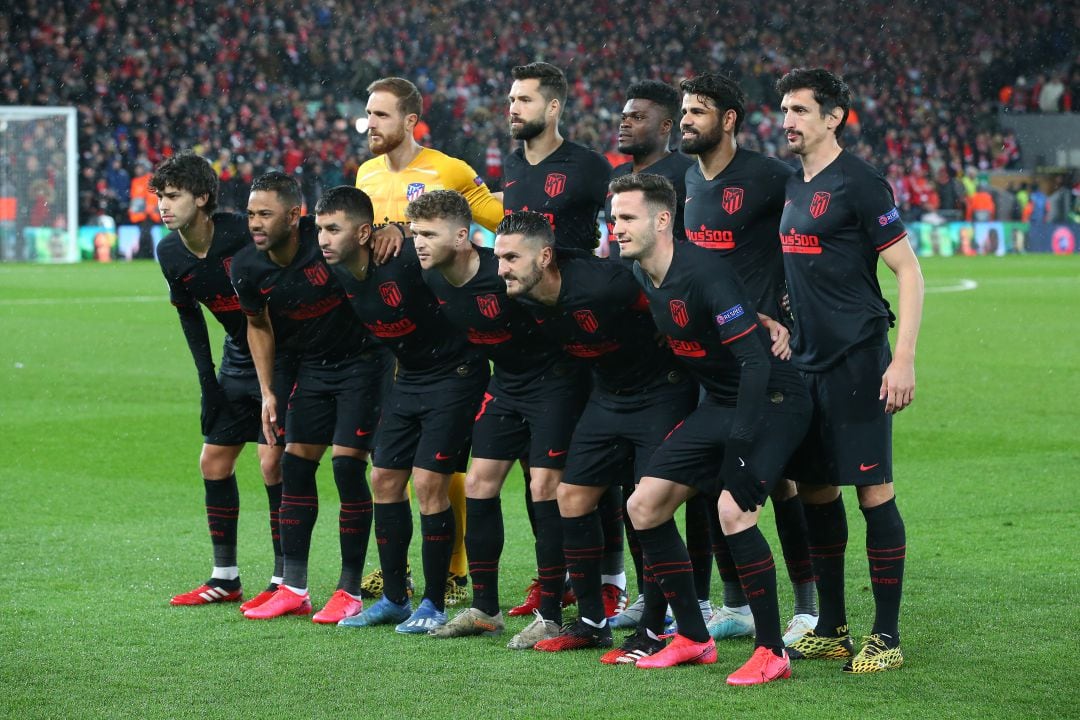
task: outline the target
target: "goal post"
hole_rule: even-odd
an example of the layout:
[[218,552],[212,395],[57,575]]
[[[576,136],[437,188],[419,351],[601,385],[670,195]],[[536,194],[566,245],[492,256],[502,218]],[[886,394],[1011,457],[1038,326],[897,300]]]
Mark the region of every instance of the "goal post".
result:
[[70,107],[0,106],[0,262],[73,262],[79,260],[78,239],[78,169],[77,110]]

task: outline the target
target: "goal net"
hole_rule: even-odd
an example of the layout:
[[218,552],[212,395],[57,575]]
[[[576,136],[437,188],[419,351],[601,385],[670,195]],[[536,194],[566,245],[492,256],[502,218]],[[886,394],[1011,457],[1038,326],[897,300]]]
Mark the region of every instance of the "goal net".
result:
[[44,107],[0,106],[0,262],[75,262],[80,258],[77,242],[78,222],[78,155],[76,126],[77,112],[73,107]]

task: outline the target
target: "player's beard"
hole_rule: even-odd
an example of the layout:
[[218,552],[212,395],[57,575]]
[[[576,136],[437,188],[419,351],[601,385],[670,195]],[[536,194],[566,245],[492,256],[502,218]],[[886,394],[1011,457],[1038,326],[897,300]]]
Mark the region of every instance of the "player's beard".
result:
[[540,267],[538,263],[534,262],[528,274],[523,276],[512,276],[511,278],[516,284],[516,288],[511,292],[508,287],[508,295],[513,296],[527,295],[533,289],[538,285],[543,275],[543,271]]
[[708,134],[697,134],[692,139],[682,138],[680,144],[680,148],[683,153],[691,155],[699,155],[709,151],[719,145],[723,138],[723,133],[722,128],[718,127]]
[[369,136],[369,148],[373,154],[380,155],[390,153],[402,144],[405,139],[405,133],[403,129],[399,129],[395,134],[380,133],[378,148]]
[[529,141],[543,133],[547,126],[545,120],[541,118],[536,120],[523,122],[521,126],[515,130],[511,129],[512,137],[516,140]]

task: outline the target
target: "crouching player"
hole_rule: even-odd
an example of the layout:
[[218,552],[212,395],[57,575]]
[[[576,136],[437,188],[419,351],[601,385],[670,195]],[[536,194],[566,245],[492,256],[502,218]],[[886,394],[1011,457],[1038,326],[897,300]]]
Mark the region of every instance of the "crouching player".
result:
[[694,374],[707,392],[704,401],[664,441],[628,503],[628,512],[641,541],[646,566],[658,580],[678,623],[679,632],[667,647],[635,662],[641,668],[714,663],[717,654],[698,607],[690,558],[673,520],[674,510],[698,491],[718,495],[721,525],[754,617],[756,632],[755,650],[749,661],[727,678],[729,685],[752,685],[790,677],[790,664],[781,636],[774,561],[769,546],[757,526],[760,507],[782,475],[787,460],[804,436],[810,419],[810,399],[796,371],[770,353],[772,342],[728,261],[696,245],[673,242],[672,229],[676,197],[670,182],[659,176],[644,174],[621,177],[611,183],[615,235],[623,257],[638,261],[634,271],[648,298],[655,323],[675,353]]

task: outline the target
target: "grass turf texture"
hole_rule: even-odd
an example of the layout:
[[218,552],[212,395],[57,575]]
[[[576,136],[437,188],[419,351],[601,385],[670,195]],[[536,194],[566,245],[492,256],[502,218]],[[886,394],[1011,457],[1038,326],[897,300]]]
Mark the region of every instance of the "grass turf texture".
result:
[[[716,666],[650,672],[601,666],[591,651],[553,655],[505,650],[505,643],[527,620],[511,618],[504,638],[445,640],[397,635],[389,628],[352,630],[316,626],[304,618],[246,622],[234,605],[173,609],[167,598],[204,580],[211,564],[198,469],[198,389],[190,357],[155,265],[0,266],[0,427],[5,445],[0,470],[0,545],[2,717],[261,717],[282,712],[303,718],[360,713],[374,717],[598,717],[619,715],[783,717],[1065,717],[1075,712],[1073,628],[1078,530],[1076,412],[1080,341],[1073,330],[1080,305],[1080,257],[1029,257],[926,259],[927,303],[919,350],[917,401],[895,422],[896,477],[910,544],[902,622],[906,667],[877,676],[843,677],[839,661],[796,662],[793,680],[755,689],[727,688],[723,678],[750,656],[749,640],[721,642]],[[265,498],[252,448],[241,459],[240,559],[248,596],[262,589],[271,569]],[[503,495],[508,537],[502,565],[502,607],[517,603],[534,567],[520,475],[513,475]],[[329,597],[337,577],[336,500],[328,461],[321,469],[322,514],[313,543],[311,586],[316,606]],[[864,524],[849,490],[848,598],[853,633],[869,632],[872,610],[862,538]],[[786,617],[792,596],[780,567],[781,606]],[[770,511],[761,523],[780,561]],[[963,278],[978,282],[973,291],[950,292]],[[414,536],[412,565],[420,568],[418,535]],[[886,270],[882,282],[891,297],[896,287]]]

